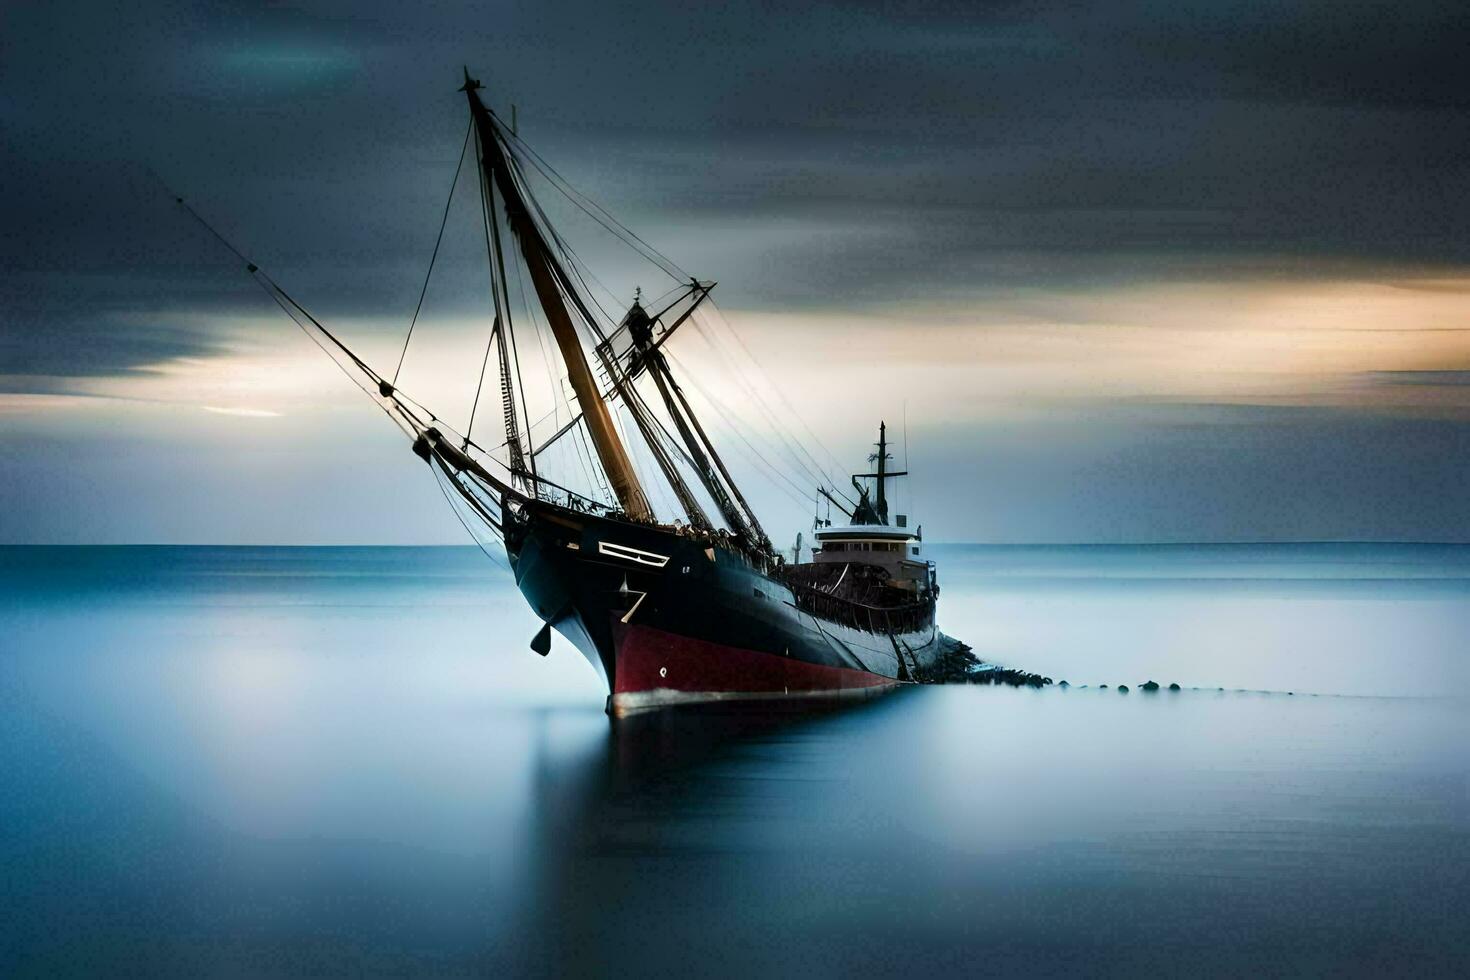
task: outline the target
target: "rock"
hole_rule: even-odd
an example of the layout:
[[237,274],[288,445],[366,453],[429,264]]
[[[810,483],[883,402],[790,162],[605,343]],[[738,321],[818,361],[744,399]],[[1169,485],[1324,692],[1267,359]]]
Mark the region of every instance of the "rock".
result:
[[913,679],[921,683],[932,684],[960,683],[1040,688],[1052,684],[1051,679],[1033,673],[983,662],[976,657],[969,646],[946,636],[944,650],[927,669],[915,672]]
[[1179,691],[1182,689],[1178,683],[1171,683],[1168,689],[1171,691]]
[[1117,689],[1119,693],[1125,694],[1129,692],[1129,688],[1125,685],[1119,685]]
[[1104,690],[1108,689],[1108,685],[1107,684],[1098,685],[1100,690]]
[[1062,689],[1066,689],[1070,688],[1069,683],[1064,679],[1059,682],[1057,686]]
[[1156,682],[1150,679],[1140,686],[1140,690],[1147,692],[1155,692],[1160,689],[1160,685]]

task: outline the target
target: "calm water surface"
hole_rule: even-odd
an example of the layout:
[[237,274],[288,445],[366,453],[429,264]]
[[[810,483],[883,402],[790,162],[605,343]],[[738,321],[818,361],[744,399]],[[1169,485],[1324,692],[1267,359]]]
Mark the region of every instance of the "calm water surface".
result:
[[[944,586],[942,622],[986,658],[1070,680],[1072,690],[910,689],[855,709],[801,716],[673,715],[610,726],[592,670],[561,641],[545,661],[526,649],[537,625],[502,571],[472,549],[0,549],[0,974],[164,972],[186,974],[585,972],[844,975],[856,973],[1466,973],[1470,957],[1470,547],[1319,546],[1133,548],[934,548]],[[1150,677],[1186,690],[1146,695],[1136,685]]]

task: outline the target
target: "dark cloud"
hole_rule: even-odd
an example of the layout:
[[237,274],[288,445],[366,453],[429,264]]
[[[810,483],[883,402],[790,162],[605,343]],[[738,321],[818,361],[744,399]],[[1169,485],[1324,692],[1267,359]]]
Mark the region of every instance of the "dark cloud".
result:
[[217,339],[194,323],[161,324],[93,312],[84,319],[64,319],[54,316],[9,321],[0,335],[0,364],[6,374],[16,376],[7,381],[6,391],[52,390],[54,384],[20,384],[19,377],[58,379],[69,377],[108,376],[179,357],[210,355],[224,349]]
[[691,270],[720,279],[726,305],[812,308],[971,294],[984,288],[1192,276],[1311,275],[1356,261],[1400,270],[1470,263],[1470,72],[1463,54],[1470,13],[1449,4],[1033,3],[631,5],[591,3],[490,5],[256,4],[10,5],[0,17],[0,120],[3,124],[3,373],[103,372],[208,349],[218,338],[155,324],[166,315],[270,308],[227,272],[232,261],[172,210],[147,168],[159,170],[311,305],[333,315],[408,316],[465,123],[455,75],[469,61],[499,107],[518,102],[525,134],[571,178]]
[[1452,421],[1320,408],[1174,404],[1166,406],[1101,407],[1083,416],[1071,414],[1040,422],[957,426],[916,432],[910,469],[920,474],[944,473],[944,480],[920,479],[925,524],[941,539],[1006,542],[1355,540],[1466,541],[1470,520],[1470,498],[1461,490],[1470,480],[1470,426]]

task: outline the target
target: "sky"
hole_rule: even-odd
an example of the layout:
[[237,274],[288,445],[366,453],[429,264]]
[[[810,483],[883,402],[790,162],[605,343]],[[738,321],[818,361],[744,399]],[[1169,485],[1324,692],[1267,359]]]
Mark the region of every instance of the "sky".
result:
[[[460,66],[484,81],[484,95],[563,176],[691,273],[716,281],[719,308],[788,427],[831,471],[859,471],[881,418],[905,440],[896,451],[912,472],[899,500],[932,540],[1005,542],[1470,540],[1470,10],[1454,4],[1067,3],[824,4],[367,3],[4,5],[0,19],[0,543],[460,543],[466,536],[401,436],[240,271],[238,262],[170,203],[172,187],[375,364],[395,359],[420,290],[467,123]],[[451,419],[468,414],[488,319],[483,252],[453,219],[402,380]],[[747,464],[730,454],[775,539],[788,540],[811,516],[803,496]],[[672,352],[735,415],[757,416],[695,332]]]

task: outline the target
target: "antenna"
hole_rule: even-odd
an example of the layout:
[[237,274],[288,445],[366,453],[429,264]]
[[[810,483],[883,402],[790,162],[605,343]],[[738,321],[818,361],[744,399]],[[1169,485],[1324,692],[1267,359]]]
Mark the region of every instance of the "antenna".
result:
[[[908,471],[909,467],[907,425],[907,399],[902,400],[902,417],[904,456],[903,470]],[[910,507],[912,507],[912,500],[910,496]]]

